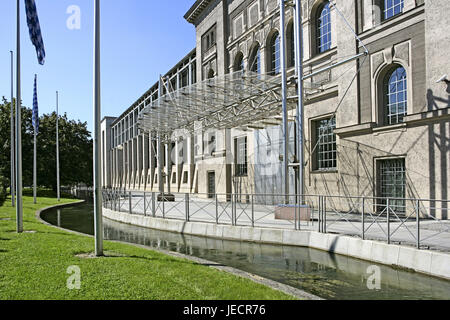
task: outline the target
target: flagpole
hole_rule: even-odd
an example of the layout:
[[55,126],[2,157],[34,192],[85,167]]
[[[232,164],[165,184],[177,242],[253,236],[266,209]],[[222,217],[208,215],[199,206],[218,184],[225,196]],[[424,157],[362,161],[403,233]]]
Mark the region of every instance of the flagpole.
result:
[[15,148],[14,143],[15,145],[14,122],[14,118],[13,85],[13,51],[10,51],[11,57],[11,106],[10,104],[11,110],[11,114],[10,127],[11,135],[10,146],[11,156],[10,160],[11,174],[10,192],[11,192],[12,207],[16,206],[15,205]]
[[281,0],[280,2],[280,54],[281,88],[282,110],[283,119],[284,141],[284,154],[283,158],[284,176],[284,183],[285,203],[288,204],[289,202],[289,127],[288,118],[287,99],[286,56],[285,27],[284,23],[285,21],[285,0]]
[[34,147],[33,166],[33,194],[34,204],[38,203],[37,202],[36,198],[37,196],[37,185],[36,160],[36,154],[37,150],[36,145],[36,128],[34,128]]
[[59,203],[60,199],[60,175],[59,156],[59,120],[58,91],[56,91],[56,158],[57,178],[57,200]]
[[294,23],[296,32],[295,35],[295,44],[296,52],[295,57],[297,62],[296,65],[296,69],[298,85],[297,92],[298,96],[297,115],[297,132],[298,138],[297,149],[296,151],[299,165],[298,170],[298,188],[297,192],[300,196],[300,204],[304,204],[305,183],[304,172],[304,134],[303,130],[304,126],[303,120],[304,114],[303,91],[303,37],[302,14],[301,0],[295,0],[295,14]]
[[93,165],[94,189],[94,219],[95,241],[95,256],[103,256],[103,237],[102,214],[102,201],[101,178],[101,165],[100,161],[101,157],[100,140],[100,121],[101,111],[100,88],[100,0],[95,0],[94,5],[94,67],[93,84],[94,82],[93,95],[94,121],[94,161]]
[[[34,121],[33,125],[34,129],[34,144],[33,165],[33,194],[34,204],[38,203],[36,199],[37,195],[37,179],[36,160],[36,152],[37,154],[36,141],[37,126],[38,120],[35,118],[39,116],[35,113],[34,107],[35,109],[35,100],[34,102],[35,97],[33,97],[33,115]],[[37,76],[35,73],[35,88],[34,88],[36,91],[36,86]]]
[[17,19],[16,42],[16,60],[17,58],[16,67],[16,113],[16,159],[16,201],[17,199],[16,208],[16,216],[17,232],[22,234],[23,230],[23,214],[22,191],[22,161],[21,138],[21,88],[20,57],[20,0],[17,0]]

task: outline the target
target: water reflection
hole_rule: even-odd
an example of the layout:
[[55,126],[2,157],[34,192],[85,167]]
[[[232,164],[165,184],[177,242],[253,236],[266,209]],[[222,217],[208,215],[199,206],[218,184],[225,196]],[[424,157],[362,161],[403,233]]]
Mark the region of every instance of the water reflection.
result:
[[[184,235],[128,225],[104,218],[104,238],[111,240],[119,240],[182,253],[210,260],[222,264],[230,266],[299,288],[327,299],[450,299],[450,282],[377,264],[381,272],[381,290],[368,290],[367,282],[371,274],[366,271],[373,263],[335,254],[330,254],[316,249],[250,243]],[[93,234],[93,205],[85,204],[46,212],[43,217],[47,222],[88,234]]]

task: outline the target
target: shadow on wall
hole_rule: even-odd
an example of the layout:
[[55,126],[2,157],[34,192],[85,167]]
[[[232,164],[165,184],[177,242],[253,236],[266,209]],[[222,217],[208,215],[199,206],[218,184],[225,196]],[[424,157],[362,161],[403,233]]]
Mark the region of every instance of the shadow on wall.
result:
[[427,111],[431,111],[439,109],[438,102],[447,104],[447,107],[450,107],[450,82],[447,82],[446,85],[447,86],[446,91],[448,95],[448,99],[447,100],[440,97],[436,97],[434,94],[433,90],[429,89],[428,88],[426,97],[427,101]]
[[[448,173],[450,141],[450,126],[448,132],[446,126],[448,125],[448,121],[439,121],[441,122],[430,124],[428,126],[428,152],[430,161],[429,170],[429,189],[430,199],[434,199],[438,198],[443,199],[448,199]],[[427,110],[432,111],[445,108],[445,107],[450,108],[450,81],[446,81],[446,93],[449,95],[447,99],[435,96],[433,90],[429,89],[428,88],[426,97],[427,101]],[[431,211],[431,215],[436,217],[437,211],[441,211],[440,215],[442,219],[448,219],[448,202],[443,202],[441,206],[433,200],[429,206],[437,209]],[[441,184],[441,193],[438,195],[436,188],[436,172],[440,172]]]
[[[450,127],[449,122],[442,121],[435,124],[428,124],[429,144],[428,142],[429,150],[429,157],[430,161],[429,170],[429,187],[430,199],[434,199],[438,198],[443,199],[448,199],[448,171],[450,151]],[[429,206],[437,210],[432,210],[430,214],[434,217],[436,217],[436,213],[441,209],[441,219],[445,220],[448,219],[448,202],[441,202],[441,206],[433,200]],[[440,184],[441,194],[437,194],[436,185],[436,172],[440,171],[441,185]],[[449,125],[449,129],[447,133],[446,126]],[[439,132],[435,130],[438,126]]]

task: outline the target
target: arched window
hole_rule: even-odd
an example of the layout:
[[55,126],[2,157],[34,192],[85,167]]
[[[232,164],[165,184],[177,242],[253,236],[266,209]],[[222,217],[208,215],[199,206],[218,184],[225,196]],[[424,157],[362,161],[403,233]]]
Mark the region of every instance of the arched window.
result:
[[260,49],[259,45],[258,45],[254,47],[251,53],[249,61],[249,70],[257,73],[261,73],[261,68],[260,61],[261,63],[260,54]]
[[244,69],[244,62],[243,55],[240,51],[236,56],[234,65],[235,71],[243,71]]
[[407,114],[407,77],[406,70],[400,66],[396,66],[392,71],[388,72],[384,79],[384,121],[386,125],[390,125],[400,123],[402,123],[405,115]]
[[209,79],[213,78],[215,74],[213,69],[210,69],[208,72],[208,79]]
[[390,18],[395,16],[403,12],[404,4],[404,0],[383,0],[383,16],[384,20],[390,19]]
[[280,37],[278,33],[275,33],[272,37],[270,43],[270,59],[271,65],[270,63],[271,70],[271,74],[274,75],[280,73]]
[[316,33],[316,37],[317,53],[321,53],[326,51],[331,48],[331,24],[330,5],[327,0],[319,9],[316,21],[316,25],[317,29]]

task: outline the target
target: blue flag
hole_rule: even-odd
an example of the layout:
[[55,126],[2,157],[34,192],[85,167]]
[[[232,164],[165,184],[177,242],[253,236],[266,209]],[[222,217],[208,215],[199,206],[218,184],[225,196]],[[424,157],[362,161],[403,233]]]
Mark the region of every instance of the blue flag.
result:
[[32,123],[35,130],[36,134],[38,134],[39,124],[38,102],[37,97],[37,77],[35,74],[34,85],[33,102],[32,119]]
[[27,22],[29,30],[30,38],[33,44],[36,48],[37,56],[39,64],[43,65],[45,61],[45,51],[42,37],[41,32],[39,21],[37,13],[36,5],[34,0],[25,0],[25,5],[27,18]]

